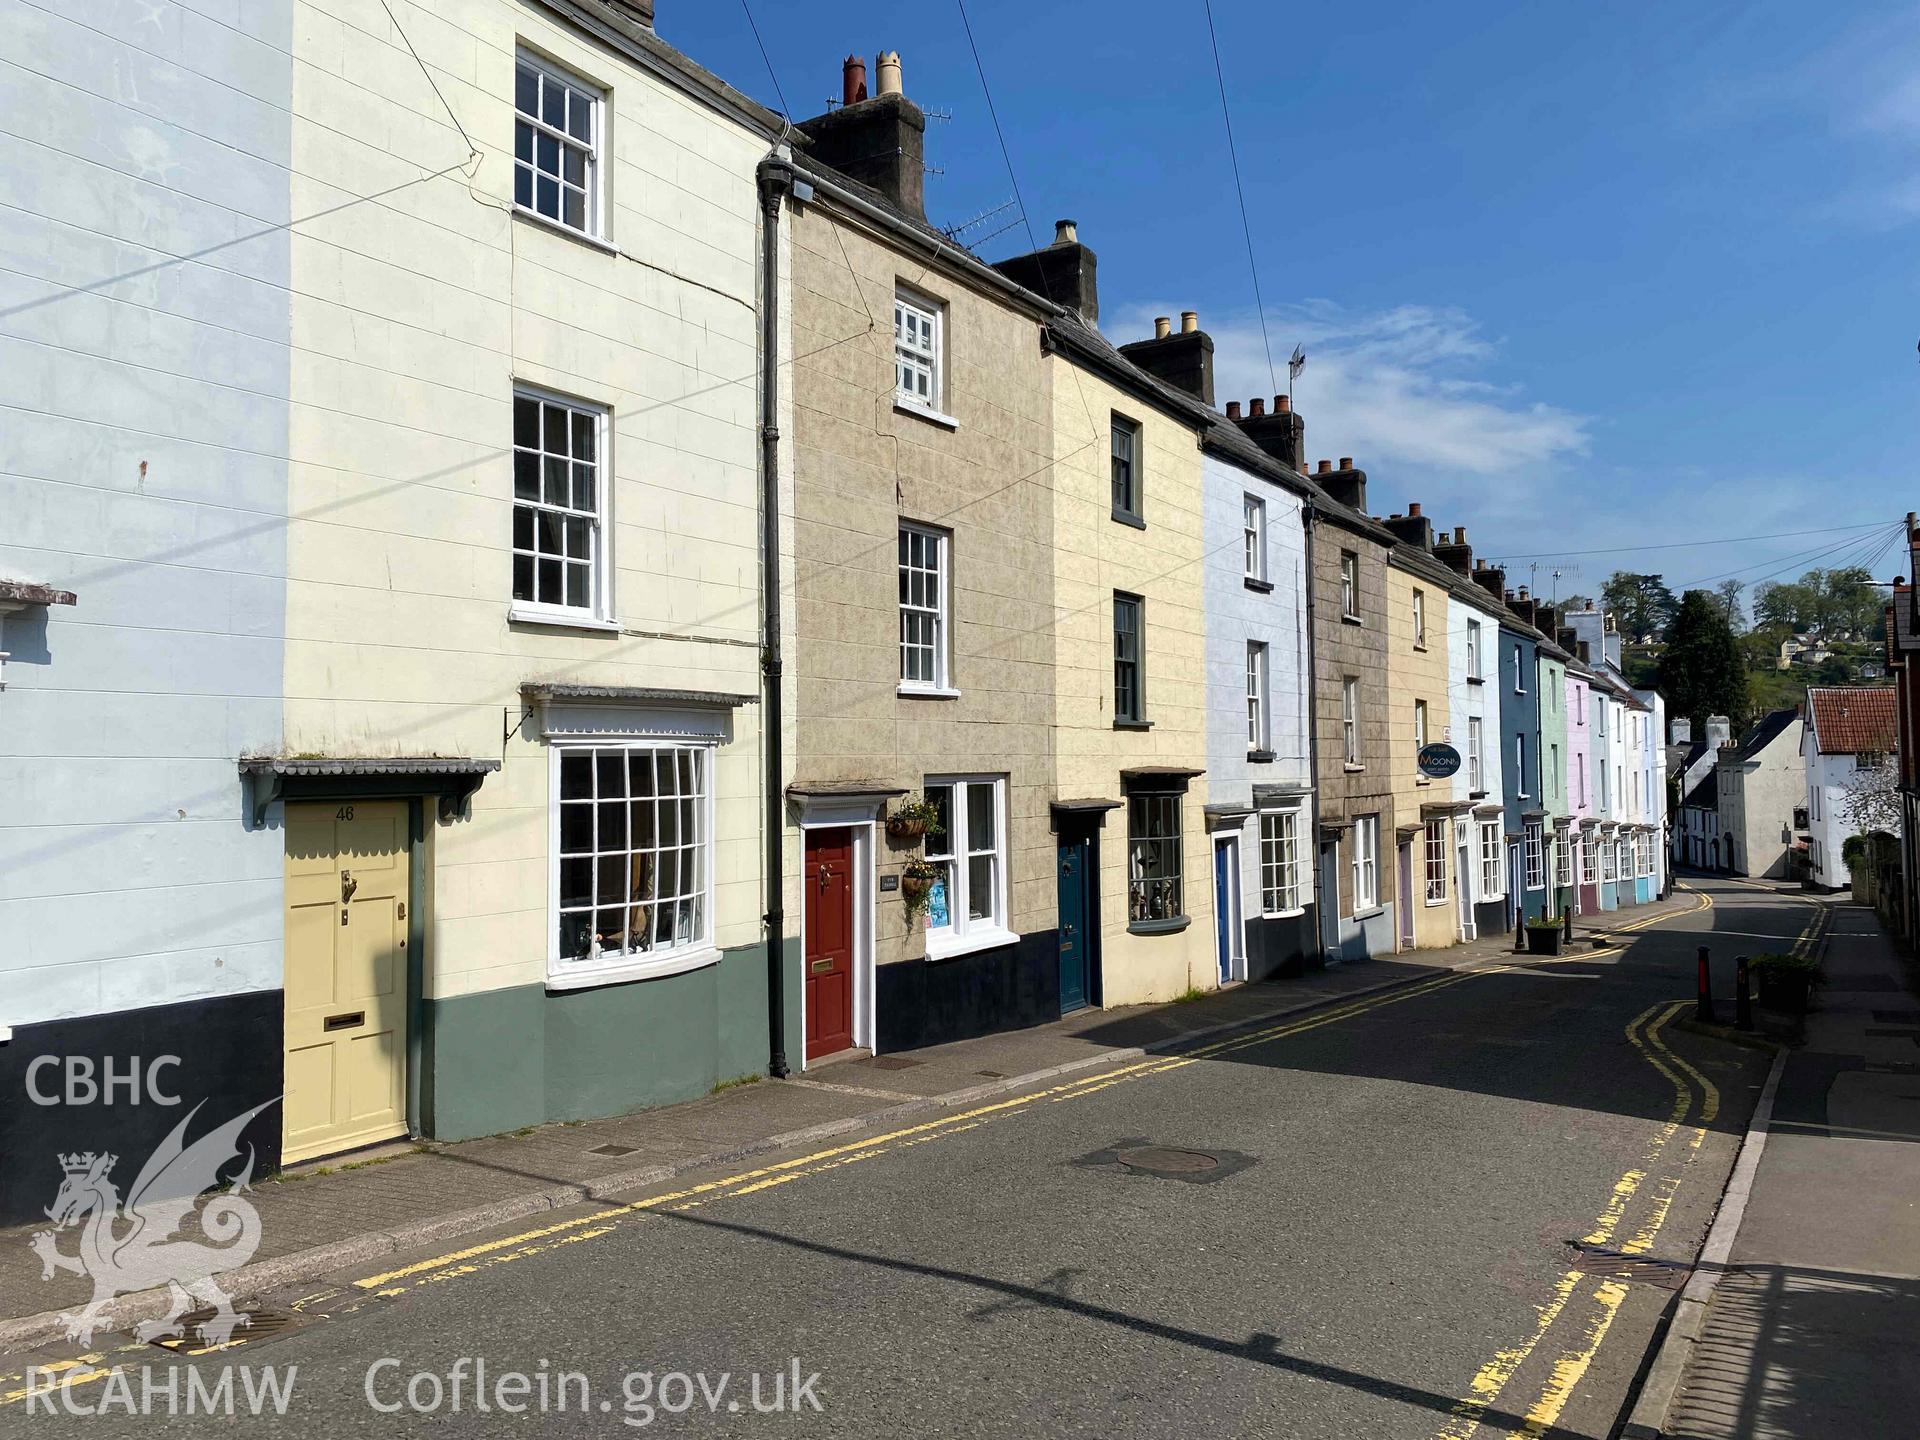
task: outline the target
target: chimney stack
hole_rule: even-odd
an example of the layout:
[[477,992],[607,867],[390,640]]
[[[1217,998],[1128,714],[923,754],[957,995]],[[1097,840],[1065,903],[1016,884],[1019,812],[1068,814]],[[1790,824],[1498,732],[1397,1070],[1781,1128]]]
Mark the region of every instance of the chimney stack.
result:
[[1670,743],[1677,745],[1689,745],[1691,741],[1691,722],[1688,717],[1676,716],[1669,719]]
[[1382,523],[1404,544],[1431,552],[1434,550],[1434,532],[1431,520],[1424,516],[1419,502],[1410,502],[1406,515],[1394,515]]
[[1182,311],[1179,331],[1175,334],[1162,334],[1160,320],[1156,319],[1154,337],[1120,346],[1120,353],[1137,366],[1172,386],[1198,399],[1210,407],[1214,404],[1213,366],[1214,346],[1210,336],[1198,328],[1197,311]]
[[1435,557],[1463,576],[1469,576],[1474,568],[1471,547],[1467,542],[1465,527],[1455,527],[1450,540],[1444,537],[1432,547]]
[[1708,715],[1704,723],[1704,739],[1709,748],[1716,750],[1726,747],[1731,743],[1731,729],[1729,717],[1724,715]]
[[1495,601],[1504,603],[1506,594],[1505,581],[1507,577],[1503,568],[1489,566],[1480,561],[1475,567],[1472,578],[1491,594]]
[[[991,267],[1021,286],[1073,311],[1089,324],[1097,324],[1099,313],[1097,293],[1097,254],[1079,240],[1075,219],[1058,219],[1054,241],[1042,249],[996,262]],[[1155,336],[1166,336],[1172,325],[1166,317],[1155,317]]]
[[1308,472],[1304,454],[1304,420],[1292,409],[1290,398],[1285,395],[1275,395],[1271,415],[1267,411],[1265,397],[1251,398],[1246,416],[1241,422],[1243,433],[1273,459],[1303,475]]
[[864,60],[854,55],[843,64],[843,94],[848,103],[796,125],[811,141],[809,156],[879,193],[895,209],[914,221],[925,222],[924,112],[903,94],[899,53],[880,52],[876,62],[879,94],[866,98]]
[[1354,466],[1351,457],[1342,457],[1337,468],[1329,461],[1321,460],[1314,478],[1336,501],[1363,514],[1367,514],[1366,497],[1366,473]]

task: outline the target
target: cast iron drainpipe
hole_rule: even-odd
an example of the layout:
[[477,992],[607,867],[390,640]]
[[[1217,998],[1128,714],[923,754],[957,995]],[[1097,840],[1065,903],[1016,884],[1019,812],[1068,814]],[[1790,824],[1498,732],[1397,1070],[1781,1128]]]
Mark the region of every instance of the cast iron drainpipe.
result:
[[[1321,881],[1318,861],[1321,845],[1322,784],[1319,769],[1315,616],[1315,593],[1317,578],[1314,566],[1315,511],[1311,498],[1303,496],[1301,503],[1303,528],[1305,533],[1306,603],[1305,631],[1306,647],[1305,661],[1309,752],[1308,775],[1312,788],[1311,815],[1312,819],[1314,884],[1317,892]],[[1327,896],[1320,895],[1315,919],[1314,940],[1322,965],[1326,963],[1325,927]],[[1336,891],[1331,903],[1338,905],[1336,868]]]
[[778,328],[778,241],[780,213],[794,178],[781,145],[758,168],[762,217],[760,442],[761,454],[762,645],[763,706],[765,923],[769,1026],[769,1075],[782,1079],[791,1073],[785,1049],[784,959],[784,846],[782,706],[783,666],[781,629],[779,527]]

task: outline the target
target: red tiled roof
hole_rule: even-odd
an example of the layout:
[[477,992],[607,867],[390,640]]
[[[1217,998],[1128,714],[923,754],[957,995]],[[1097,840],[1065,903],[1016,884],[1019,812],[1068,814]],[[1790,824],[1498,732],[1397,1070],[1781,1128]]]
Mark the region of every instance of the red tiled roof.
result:
[[1809,703],[1818,746],[1823,754],[1850,754],[1893,751],[1896,744],[1895,690],[1891,687],[1809,688]]

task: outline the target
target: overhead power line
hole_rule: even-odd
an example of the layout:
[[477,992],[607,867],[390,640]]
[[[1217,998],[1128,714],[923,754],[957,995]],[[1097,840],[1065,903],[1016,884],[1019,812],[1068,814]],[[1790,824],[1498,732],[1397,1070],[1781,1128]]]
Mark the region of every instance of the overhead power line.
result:
[[[1237,146],[1235,142],[1216,31],[1209,0],[1203,0],[1224,120],[1230,160],[1243,227],[1256,306],[1270,378],[1270,388],[1278,392],[1277,378],[1258,277],[1258,271],[1244,191],[1237,160]],[[1297,371],[1290,368],[1290,380]]]
[[1647,545],[1629,545],[1573,551],[1547,552],[1512,552],[1486,558],[1504,560],[1531,559],[1549,559],[1687,548],[1724,544],[1746,543],[1782,538],[1848,532],[1858,533],[1883,528],[1884,522],[1870,522],[1863,524],[1792,531],[1750,536],[1722,537]]

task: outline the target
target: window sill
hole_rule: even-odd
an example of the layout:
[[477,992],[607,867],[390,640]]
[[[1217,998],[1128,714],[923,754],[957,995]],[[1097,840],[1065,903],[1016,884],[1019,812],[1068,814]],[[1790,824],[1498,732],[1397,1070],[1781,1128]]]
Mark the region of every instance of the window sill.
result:
[[1444,896],[1437,899],[1429,898],[1424,900],[1424,907],[1428,909],[1446,907],[1450,902],[1449,897]]
[[700,946],[654,958],[623,956],[610,963],[585,963],[551,962],[545,986],[549,993],[571,991],[666,977],[712,966],[721,960],[722,952],[714,946]]
[[895,394],[894,409],[897,413],[904,413],[951,431],[958,430],[959,421],[954,417],[923,403]]
[[1147,527],[1143,517],[1132,512],[1114,508],[1110,513],[1112,520],[1144,531]]
[[1416,640],[1412,648],[1419,653],[1427,653],[1430,647],[1423,641]]
[[1343,763],[1343,769],[1345,773],[1353,774],[1358,773],[1364,773],[1366,768],[1364,764],[1357,763],[1357,762],[1348,761]]
[[1147,920],[1132,922],[1127,927],[1130,934],[1146,936],[1172,934],[1185,930],[1191,924],[1191,917],[1183,915],[1159,920]]
[[914,685],[903,683],[897,687],[897,695],[903,698],[944,699],[958,699],[961,694],[960,690],[950,687]]
[[515,216],[559,236],[579,243],[609,255],[619,255],[618,247],[605,239],[577,230],[540,213],[532,208],[515,203],[511,208]]
[[1363,909],[1357,909],[1350,919],[1356,922],[1360,922],[1378,917],[1384,914],[1385,907],[1377,903]]
[[926,961],[933,962],[1017,944],[1021,937],[1015,933],[996,927],[969,931],[966,935],[937,938],[933,932],[928,932],[926,944]]
[[1473,686],[1483,686],[1485,681],[1483,676],[1469,675],[1466,680],[1466,683]]
[[1247,755],[1248,763],[1257,763],[1261,764],[1272,763],[1276,758],[1275,753],[1269,749],[1263,749],[1250,750]]
[[1152,728],[1153,722],[1148,720],[1116,718],[1112,722],[1112,728],[1119,730],[1145,731]]
[[1359,615],[1348,613],[1342,613],[1341,620],[1343,624],[1364,627],[1365,622]]
[[1244,586],[1249,590],[1264,594],[1272,593],[1275,587],[1273,582],[1263,579],[1250,576],[1244,576],[1243,581]]
[[1280,911],[1262,913],[1260,919],[1265,920],[1281,920],[1302,917],[1305,913],[1305,907],[1301,906]]
[[509,606],[508,623],[616,634],[621,630],[619,622],[602,618],[589,613],[516,601]]
[[1423,787],[1430,786],[1432,782],[1430,777],[1424,776],[1417,776],[1414,783],[1417,786]]

